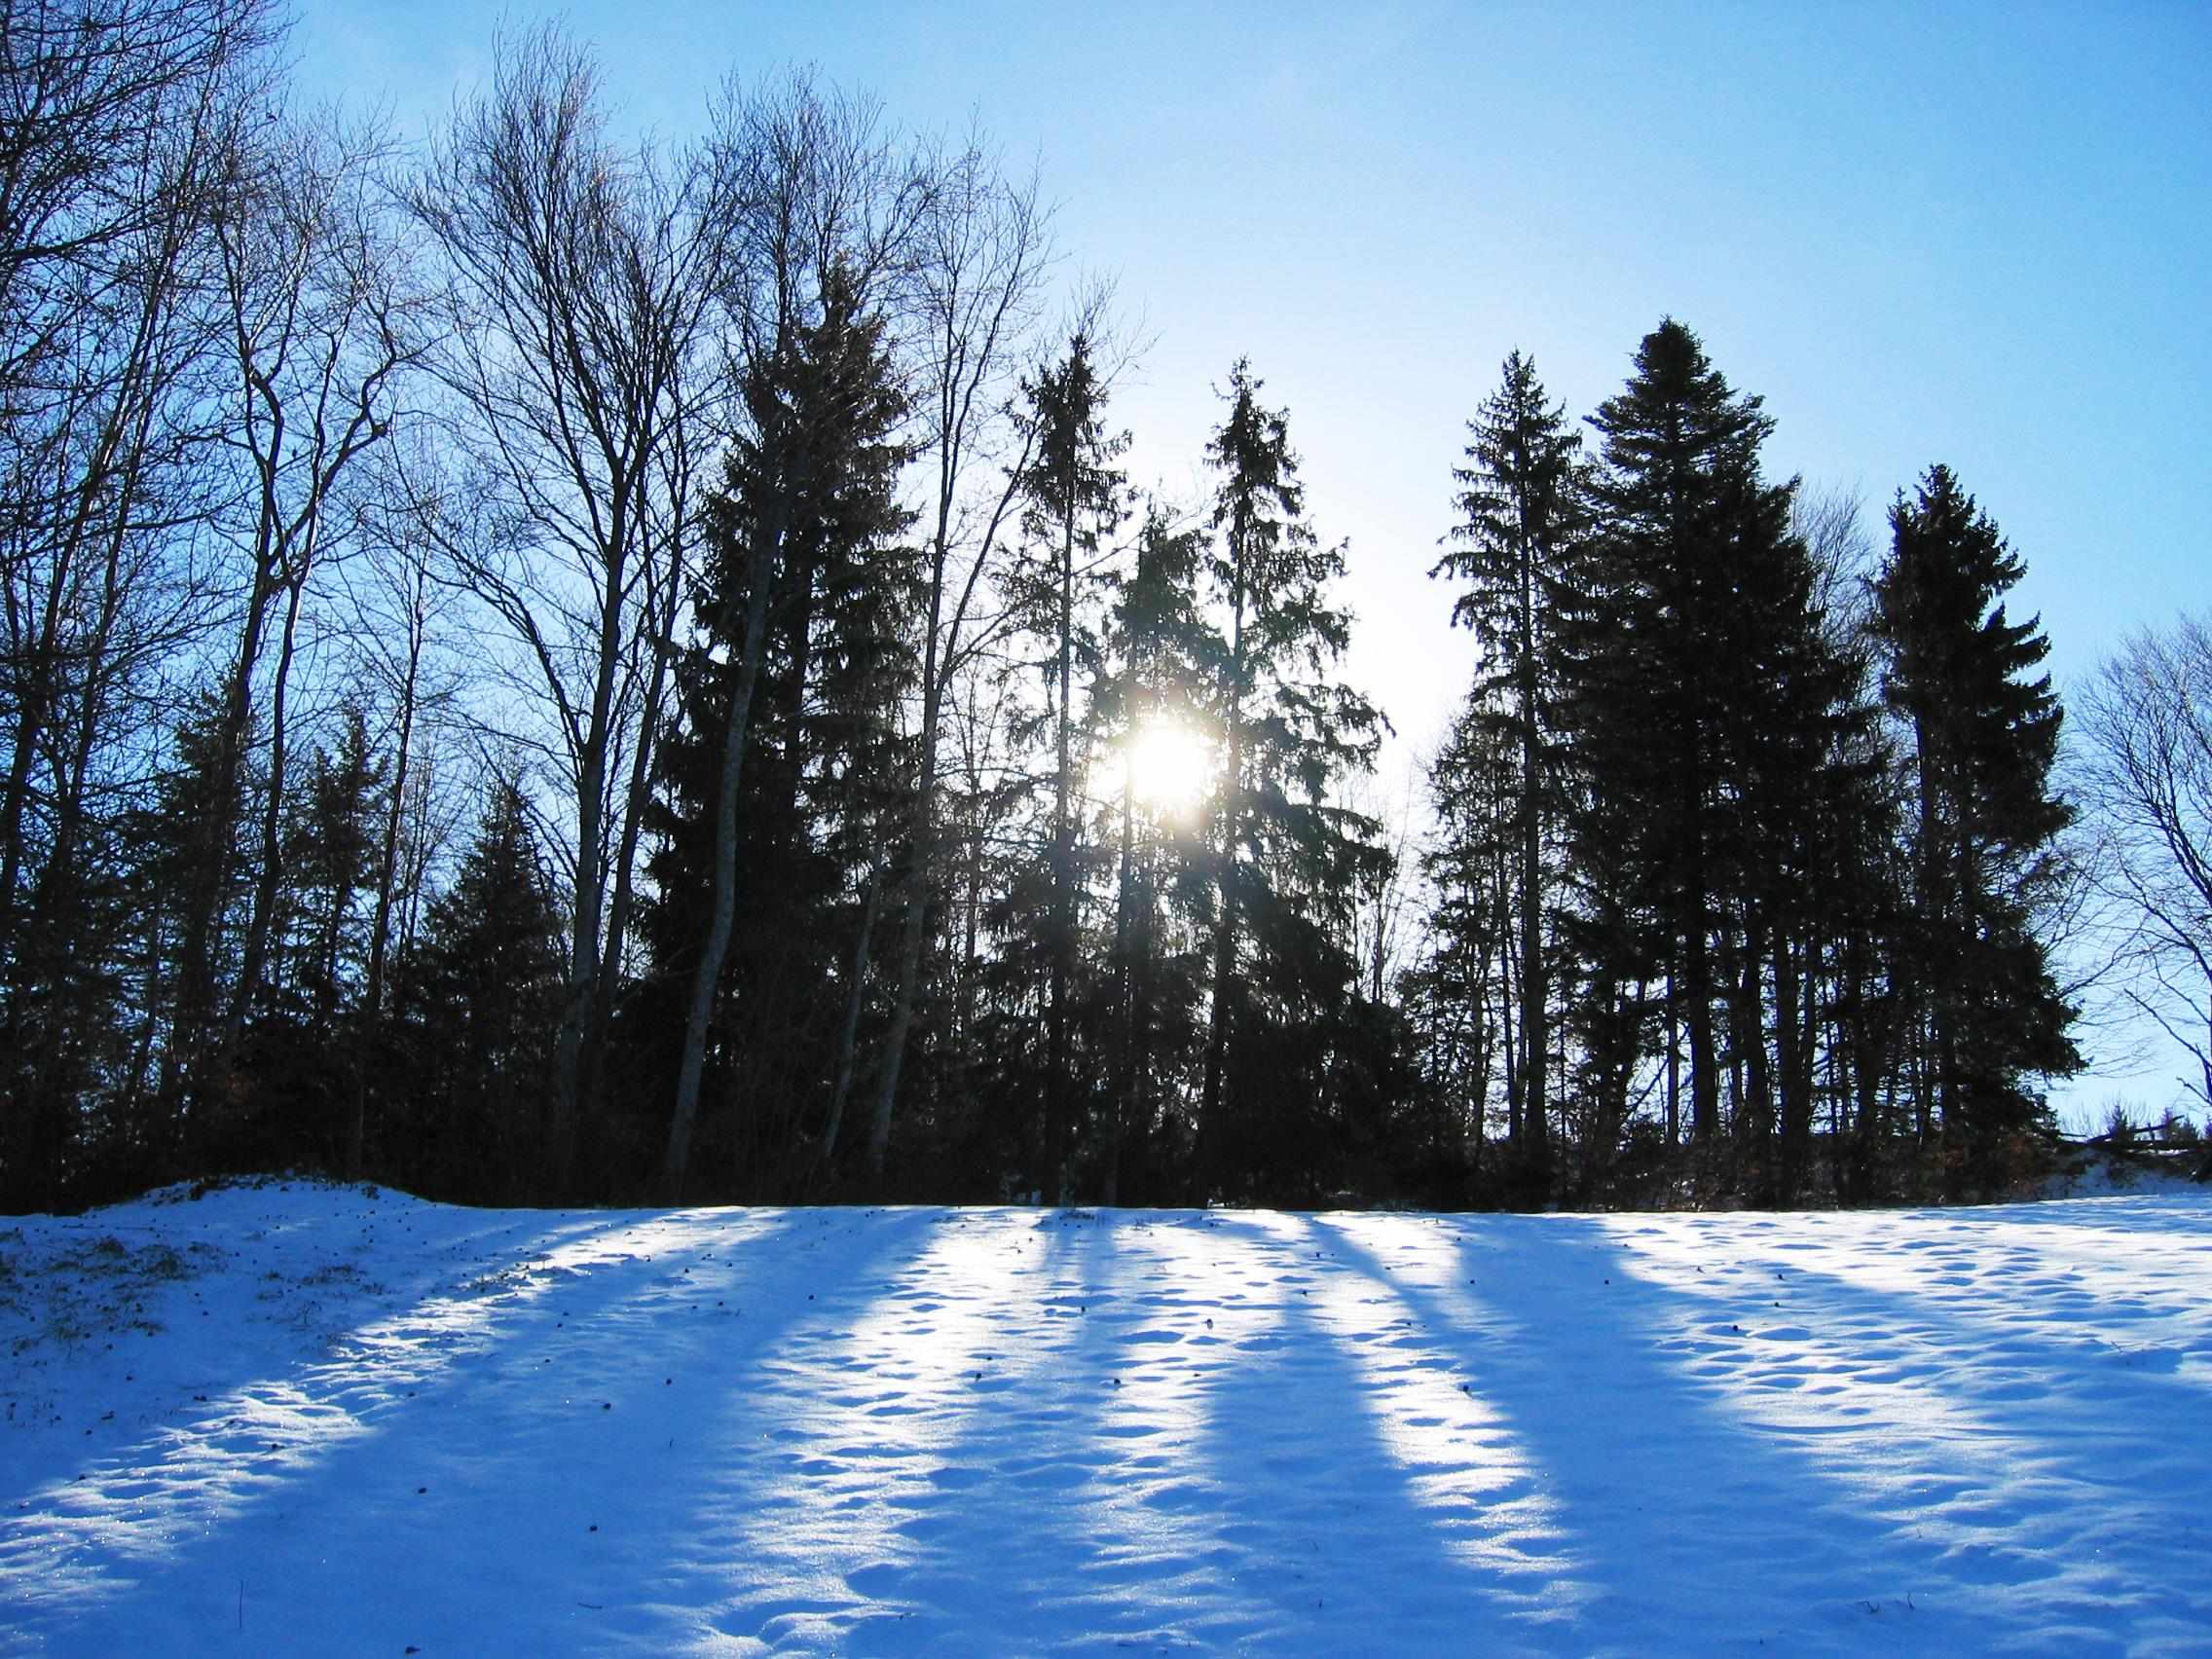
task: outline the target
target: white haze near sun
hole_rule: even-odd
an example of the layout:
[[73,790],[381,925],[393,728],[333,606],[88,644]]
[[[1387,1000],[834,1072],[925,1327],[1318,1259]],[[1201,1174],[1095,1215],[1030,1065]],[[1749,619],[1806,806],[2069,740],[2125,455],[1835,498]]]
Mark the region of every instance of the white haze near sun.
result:
[[1206,736],[1187,723],[1161,719],[1141,723],[1127,740],[1124,756],[1132,791],[1141,803],[1165,816],[1187,817],[1197,810],[1209,785],[1215,764],[1214,746]]

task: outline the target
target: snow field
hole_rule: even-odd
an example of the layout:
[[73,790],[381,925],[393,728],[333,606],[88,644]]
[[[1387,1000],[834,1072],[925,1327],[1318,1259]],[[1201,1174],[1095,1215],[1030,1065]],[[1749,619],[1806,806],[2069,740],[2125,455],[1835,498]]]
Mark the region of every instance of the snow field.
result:
[[297,1183],[164,1196],[85,1216],[0,1223],[0,1654],[1006,1653],[2211,1653],[2212,1195],[2108,1198],[1986,1209],[1791,1215],[1513,1217],[977,1209],[483,1212]]

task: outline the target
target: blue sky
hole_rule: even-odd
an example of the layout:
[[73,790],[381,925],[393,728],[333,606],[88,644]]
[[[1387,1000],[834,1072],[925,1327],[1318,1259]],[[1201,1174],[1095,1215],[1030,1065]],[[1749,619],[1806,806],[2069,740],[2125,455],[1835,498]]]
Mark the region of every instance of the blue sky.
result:
[[1411,752],[1433,740],[1463,682],[1471,646],[1445,626],[1451,596],[1424,576],[1445,529],[1463,425],[1518,346],[1577,416],[1619,388],[1638,339],[1667,313],[1694,327],[1732,385],[1766,397],[1774,472],[1859,491],[1877,535],[1887,501],[1933,461],[1951,464],[2029,565],[2013,611],[2043,613],[2060,684],[2087,675],[2126,634],[2212,599],[2212,7],[2193,5],[1221,6],[579,4],[555,14],[461,0],[366,5],[307,0],[296,44],[311,86],[388,100],[411,131],[485,72],[499,20],[557,15],[602,51],[609,90],[630,122],[675,136],[693,130],[713,83],[808,62],[914,129],[960,129],[973,112],[1014,159],[1039,161],[1070,273],[1107,273],[1154,344],[1117,400],[1137,480],[1194,497],[1216,387],[1243,353],[1289,415],[1319,533],[1350,540],[1348,596],[1362,619],[1350,672],[1389,712]]

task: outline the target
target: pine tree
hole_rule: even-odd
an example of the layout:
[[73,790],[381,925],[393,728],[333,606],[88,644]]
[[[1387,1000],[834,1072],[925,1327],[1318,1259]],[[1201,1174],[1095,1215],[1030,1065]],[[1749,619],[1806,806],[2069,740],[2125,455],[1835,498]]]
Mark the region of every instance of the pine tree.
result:
[[[1788,528],[1793,484],[1768,485],[1760,475],[1759,448],[1773,427],[1757,397],[1734,393],[1690,330],[1670,317],[1641,342],[1631,382],[1591,420],[1604,438],[1604,466],[1593,492],[1603,519],[1590,587],[1572,626],[1575,739],[1590,781],[1576,839],[1586,865],[1619,864],[1635,891],[1620,898],[1619,928],[1650,922],[1652,957],[1666,972],[1668,1024],[1687,1037],[1692,1137],[1712,1144],[1721,1125],[1720,1002],[1758,955],[1741,938],[1746,891],[1763,883],[1743,777],[1756,751],[1793,640],[1803,631],[1809,579]],[[1645,953],[1625,936],[1601,946],[1603,955],[1625,968]],[[1677,1088],[1670,1036],[1667,1092],[1671,1123]],[[1739,1050],[1755,1048],[1753,1031],[1737,1030]]]
[[1784,490],[1783,517],[1759,524],[1751,556],[1739,567],[1733,607],[1742,620],[1728,637],[1746,686],[1724,752],[1739,822],[1740,866],[1734,904],[1735,969],[1730,1006],[1730,1049],[1743,1062],[1738,1149],[1759,1164],[1757,1195],[1776,1204],[1793,1204],[1810,1166],[1817,1041],[1819,962],[1836,907],[1837,871],[1851,843],[1847,816],[1870,810],[1871,757],[1863,740],[1872,714],[1859,694],[1864,676],[1825,612],[1812,552],[1792,527],[1788,502],[1795,482]]
[[[1550,988],[1546,946],[1547,851],[1561,812],[1551,732],[1562,666],[1555,621],[1562,588],[1570,582],[1586,516],[1579,435],[1568,426],[1563,407],[1551,405],[1530,360],[1516,350],[1503,364],[1501,383],[1470,424],[1465,466],[1455,470],[1461,521],[1447,537],[1451,547],[1430,575],[1450,574],[1467,584],[1454,606],[1454,621],[1475,630],[1485,654],[1454,739],[1455,750],[1480,745],[1484,727],[1512,747],[1509,795],[1511,863],[1505,877],[1517,953],[1517,1020],[1508,1059],[1508,1136],[1540,1178],[1547,1155]],[[1457,903],[1467,903],[1473,860],[1460,857]],[[1457,768],[1446,767],[1435,782],[1452,789]]]
[[1078,668],[1095,675],[1100,651],[1089,597],[1103,585],[1097,567],[1102,539],[1120,519],[1123,476],[1111,463],[1128,442],[1103,425],[1107,389],[1099,377],[1089,329],[1080,326],[1071,333],[1065,356],[1024,385],[1030,459],[1019,482],[1024,502],[1022,554],[1008,575],[1008,598],[1020,627],[1046,645],[1053,751],[1049,913],[1044,943],[1048,963],[1047,1048],[1041,1143],[1044,1190],[1050,1202],[1062,1199],[1074,1109],[1069,1026],[1079,943],[1075,735],[1080,721],[1074,703]]
[[1432,898],[1428,916],[1429,949],[1419,971],[1415,994],[1430,1005],[1440,1041],[1435,1079],[1454,1111],[1457,1134],[1429,1150],[1433,1158],[1479,1156],[1489,1124],[1493,1080],[1502,1060],[1507,1089],[1508,1144],[1517,1155],[1534,1151],[1523,1123],[1524,1006],[1510,994],[1519,898],[1522,754],[1510,713],[1500,709],[1494,690],[1479,685],[1470,691],[1430,767],[1427,782],[1436,818],[1435,837],[1421,864]]
[[531,1191],[548,1123],[545,1109],[565,982],[564,917],[556,903],[519,784],[503,777],[493,782],[474,838],[452,887],[429,904],[424,939],[396,967],[394,993],[408,1094],[404,1105],[387,1117],[382,1143],[371,1152],[372,1166],[426,1195],[475,1200],[510,1198]]
[[[1351,906],[1360,882],[1386,862],[1378,825],[1330,801],[1330,784],[1347,770],[1371,766],[1382,719],[1363,696],[1327,677],[1348,643],[1350,617],[1328,603],[1327,586],[1345,571],[1344,549],[1322,547],[1303,520],[1304,500],[1285,415],[1259,403],[1260,383],[1241,359],[1232,370],[1226,418],[1209,445],[1209,461],[1222,474],[1211,517],[1217,538],[1206,573],[1230,622],[1218,715],[1223,744],[1210,1010],[1198,1126],[1200,1182],[1308,1197],[1313,1193],[1328,1108],[1330,1048],[1357,974],[1347,943]],[[1243,1064],[1229,1088],[1233,1046]]]
[[365,718],[357,706],[345,713],[336,751],[318,745],[306,775],[287,790],[282,882],[267,903],[271,937],[263,980],[239,1047],[225,1145],[228,1158],[254,1167],[342,1167],[350,1159],[356,1026],[344,1006],[350,986],[358,984],[366,944],[354,903],[369,880],[383,768],[372,752]]
[[[151,979],[166,916],[144,864],[145,815],[129,808],[81,801],[56,815],[55,832],[30,882],[0,980],[0,1208],[18,1212],[121,1196],[159,1179],[163,1138],[138,1111],[144,1055],[155,1026]],[[74,758],[90,768],[92,745],[79,742]]]
[[1912,906],[1901,764],[1882,715],[1870,645],[1862,628],[1849,657],[1856,675],[1836,752],[1808,812],[1815,827],[1807,898],[1817,938],[1825,941],[1818,959],[1825,984],[1828,1067],[1836,1096],[1834,1156],[1837,1197],[1844,1201],[1866,1201],[1889,1189],[1880,1172],[1883,1152],[1893,1143],[1892,1094],[1904,1029]]
[[793,1159],[802,1108],[831,1113],[821,1146],[834,1150],[834,1109],[823,1097],[839,1021],[825,1016],[797,1042],[790,1022],[834,1005],[803,988],[840,979],[833,940],[851,936],[851,923],[830,914],[876,854],[881,813],[903,771],[896,732],[898,700],[913,667],[906,640],[918,575],[912,551],[898,542],[911,517],[896,498],[897,474],[907,453],[895,434],[906,407],[893,376],[883,317],[868,313],[843,266],[826,268],[817,313],[746,385],[752,434],[732,451],[722,491],[709,501],[707,572],[694,601],[702,637],[678,666],[682,725],[665,745],[660,767],[674,798],[654,818],[667,842],[650,866],[661,896],[646,930],[657,959],[692,983],[661,1182],[671,1197],[682,1189],[711,1049],[725,1068],[747,1064],[756,1153]]
[[175,763],[158,787],[145,830],[152,889],[160,895],[165,925],[152,939],[153,973],[166,995],[166,1024],[161,1049],[158,1109],[165,1145],[151,1161],[197,1165],[220,1135],[226,1089],[201,1066],[223,984],[234,958],[240,903],[248,881],[236,835],[248,783],[230,756],[224,713],[218,697],[203,694],[175,731]]
[[348,707],[336,755],[318,746],[313,760],[303,814],[295,829],[295,848],[288,863],[302,895],[308,935],[296,978],[312,1003],[313,1028],[326,1042],[343,992],[342,970],[349,955],[355,955],[355,903],[370,881],[385,768],[372,752],[364,712],[356,705]]
[[1112,979],[1113,1060],[1099,1139],[1101,1199],[1113,1205],[1128,1191],[1167,1194],[1161,1170],[1168,1160],[1165,1081],[1185,1071],[1196,1049],[1202,959],[1189,896],[1202,889],[1208,867],[1198,803],[1139,800],[1141,745],[1161,741],[1188,743],[1209,723],[1209,689],[1218,683],[1224,643],[1201,616],[1196,588],[1205,543],[1198,532],[1177,529],[1155,504],[1139,530],[1131,568],[1119,586],[1108,642],[1110,666],[1094,686],[1091,714],[1122,756]]
[[1918,994],[1922,1053],[1918,1070],[1923,1127],[1933,1108],[1954,1152],[1954,1182],[1996,1178],[2006,1137],[2042,1122],[2043,1109],[2027,1079],[2073,1074],[2083,1062],[2066,1031],[2073,1014],[2056,986],[2037,923],[2061,867],[2053,843],[2073,813],[2051,786],[2062,714],[2047,675],[2029,678],[2049,650],[2037,618],[2011,623],[2002,599],[2024,574],[2024,565],[1947,467],[1935,465],[1910,499],[1900,493],[1890,513],[1894,546],[1875,583],[1875,630],[1887,652],[1883,683],[1888,705],[1907,727],[1916,798],[1912,834],[1917,924],[1910,974]]

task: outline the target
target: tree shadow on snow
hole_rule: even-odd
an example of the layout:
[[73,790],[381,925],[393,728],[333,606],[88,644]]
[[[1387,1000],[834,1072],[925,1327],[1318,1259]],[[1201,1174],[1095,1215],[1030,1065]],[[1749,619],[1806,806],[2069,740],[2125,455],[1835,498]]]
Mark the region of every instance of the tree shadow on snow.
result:
[[[516,1239],[505,1273],[349,1331],[333,1359],[209,1392],[205,1419],[157,1431],[15,1514],[0,1554],[0,1576],[36,1589],[16,1595],[12,1635],[79,1651],[187,1650],[237,1638],[307,1651],[471,1651],[492,1636],[512,1652],[597,1646],[587,1604],[626,1576],[618,1539],[661,1530],[653,1506],[700,1449],[670,1425],[704,1418],[746,1357],[771,1347],[815,1261],[808,1230],[855,1229],[852,1212],[632,1213]],[[894,1248],[902,1228],[872,1229],[874,1250]]]
[[[1700,1299],[1634,1278],[1625,1253],[1578,1218],[1514,1218],[1501,1222],[1431,1224],[1433,1244],[1396,1263],[1383,1259],[1383,1241],[1409,1222],[1348,1216],[1315,1224],[1335,1254],[1401,1303],[1423,1337],[1454,1353],[1464,1391],[1494,1415],[1534,1478],[1544,1518],[1509,1577],[1550,1576],[1540,1596],[1560,1621],[1529,1632],[1529,1644],[1546,1651],[1707,1653],[1872,1645],[1939,1651],[1989,1645],[1988,1604],[1949,1608],[1928,1595],[1942,1579],[1936,1549],[1915,1535],[1909,1514],[1885,1514],[1824,1478],[1823,1464],[1753,1420],[1693,1367],[1703,1357],[1746,1341],[1741,1322]],[[1527,1529],[1526,1518],[1507,1515],[1498,1524],[1509,1532]],[[1468,1518],[1478,1530],[1488,1523],[1479,1500]]]

